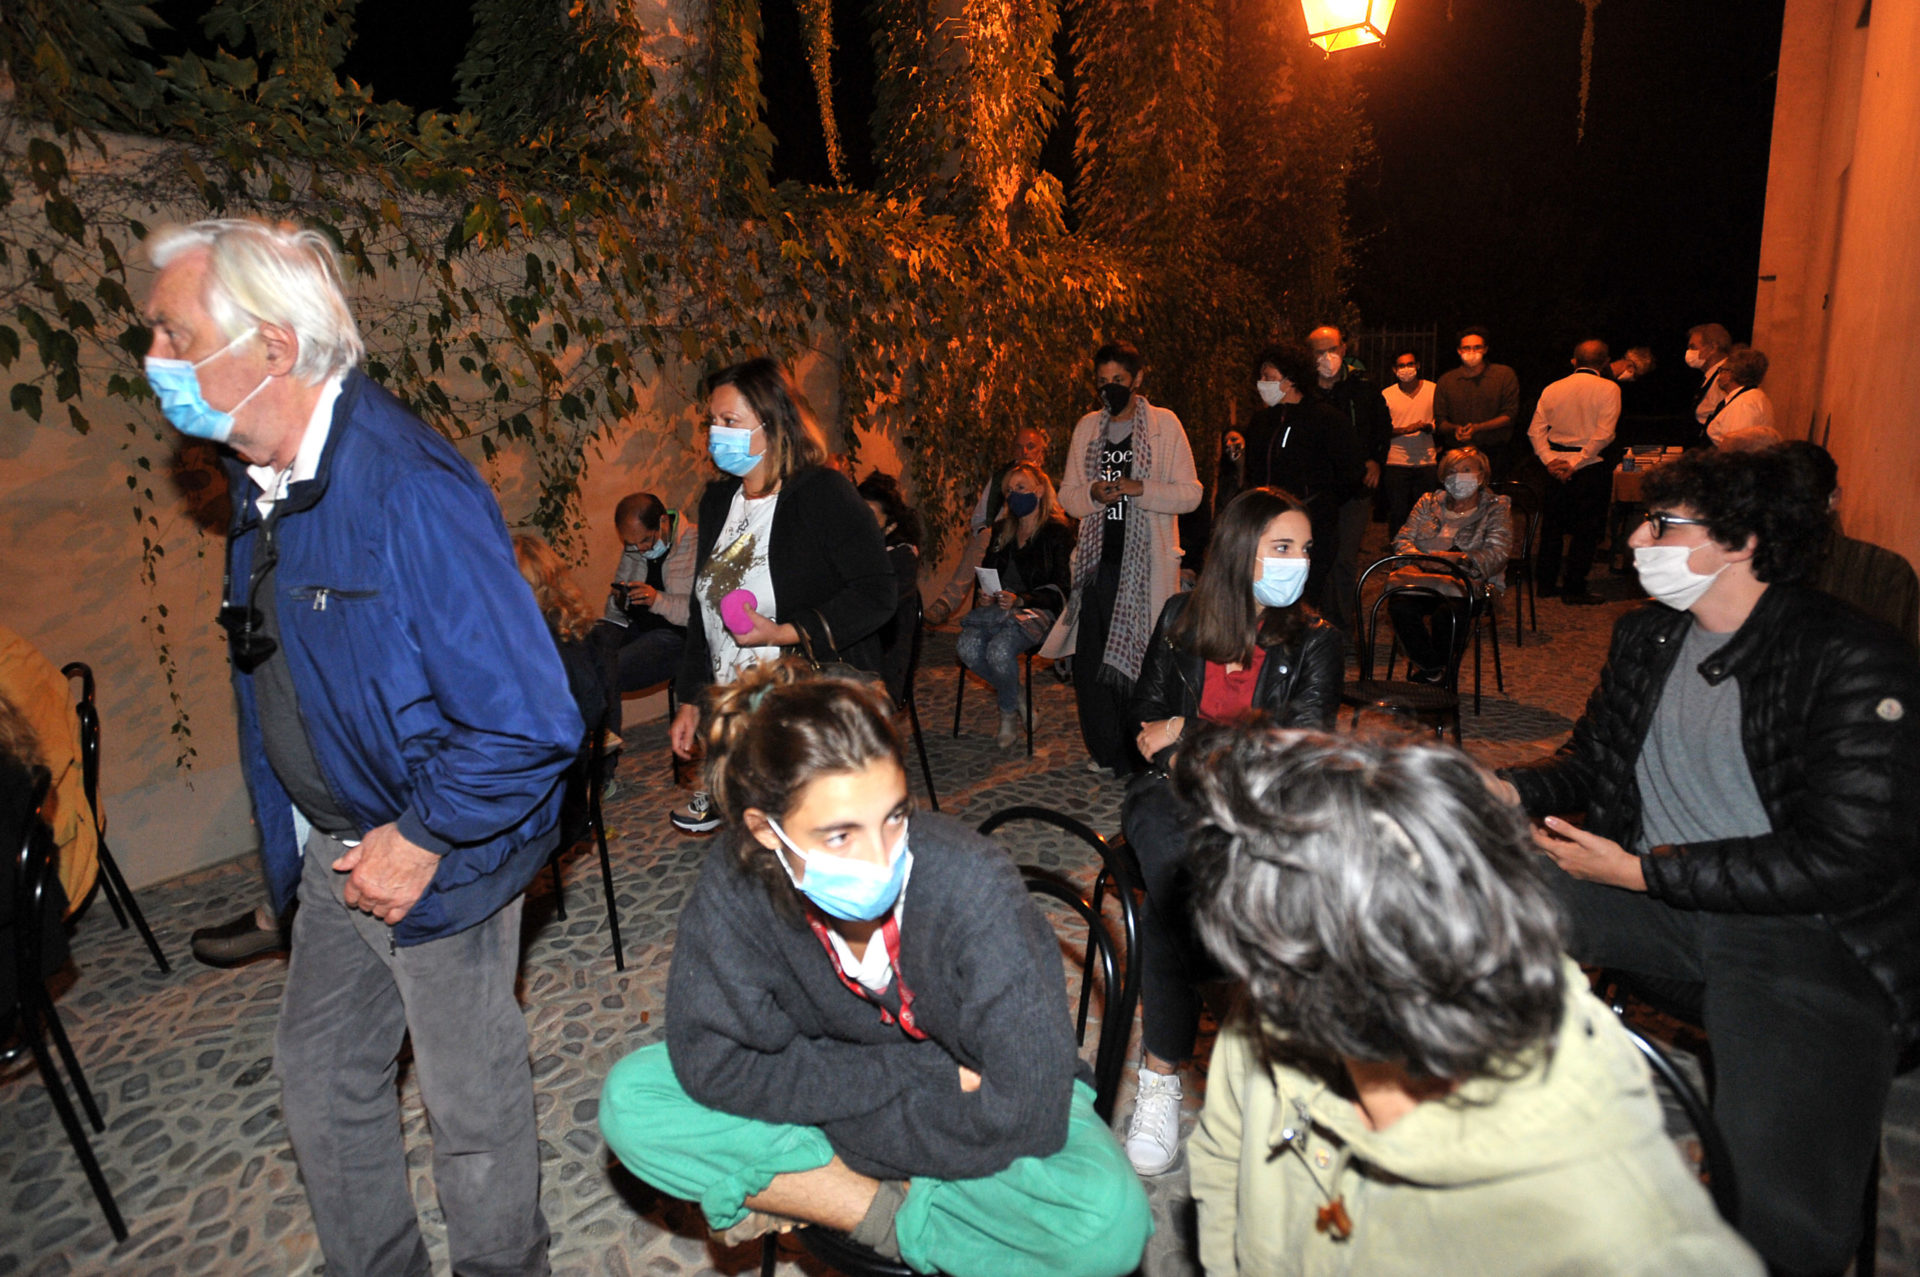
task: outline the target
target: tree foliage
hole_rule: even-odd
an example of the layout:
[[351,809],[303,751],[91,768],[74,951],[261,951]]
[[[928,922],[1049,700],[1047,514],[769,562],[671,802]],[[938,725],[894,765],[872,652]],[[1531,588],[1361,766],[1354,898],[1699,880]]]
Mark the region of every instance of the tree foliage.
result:
[[[493,458],[508,449],[529,460],[539,484],[530,519],[564,546],[583,523],[577,496],[595,441],[638,424],[698,465],[690,406],[700,375],[752,353],[824,356],[838,369],[843,438],[874,429],[903,438],[910,479],[936,528],[956,523],[1021,424],[1066,425],[1087,406],[1086,354],[1105,336],[1135,334],[1163,369],[1158,398],[1181,413],[1204,448],[1257,340],[1336,307],[1346,254],[1341,195],[1349,156],[1362,139],[1350,89],[1253,0],[1067,0],[1079,76],[1079,233],[1068,232],[1065,189],[1036,162],[1061,100],[1050,49],[1062,15],[1053,0],[866,0],[876,58],[876,192],[770,185],[757,0],[688,0],[675,11],[703,19],[689,31],[646,31],[627,4],[573,0],[570,7],[476,0],[476,32],[460,71],[461,114],[414,113],[336,75],[352,33],[352,0],[222,0],[205,19],[220,51],[155,61],[142,48],[154,15],[131,0],[93,0],[89,17],[65,0],[19,0],[0,15],[16,108],[0,124],[0,363],[13,410],[90,430],[98,387],[129,405],[129,476],[151,581],[165,552],[151,475],[173,450],[138,370],[146,339],[126,271],[153,219],[254,215],[318,225],[341,247],[369,351],[366,369],[437,429]],[[830,25],[829,0],[809,0],[802,17]],[[150,138],[106,146],[106,130]]]

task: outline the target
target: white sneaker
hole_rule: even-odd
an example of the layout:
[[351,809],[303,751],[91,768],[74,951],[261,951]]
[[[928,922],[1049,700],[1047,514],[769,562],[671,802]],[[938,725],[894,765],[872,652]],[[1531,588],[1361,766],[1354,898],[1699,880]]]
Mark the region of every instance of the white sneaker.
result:
[[674,810],[669,817],[672,825],[683,832],[695,834],[709,833],[719,828],[723,822],[717,810],[713,807],[708,793],[701,791],[693,794],[685,807]]
[[1132,1167],[1143,1177],[1157,1176],[1170,1170],[1178,1159],[1182,1087],[1178,1074],[1164,1075],[1143,1067],[1138,1070],[1138,1092],[1124,1141],[1125,1150]]

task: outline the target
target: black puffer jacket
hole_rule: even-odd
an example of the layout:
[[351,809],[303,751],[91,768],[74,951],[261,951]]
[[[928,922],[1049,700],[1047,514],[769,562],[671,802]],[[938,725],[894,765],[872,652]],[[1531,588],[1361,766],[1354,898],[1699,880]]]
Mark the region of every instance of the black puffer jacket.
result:
[[[1330,730],[1338,711],[1344,671],[1343,637],[1335,627],[1315,615],[1293,642],[1269,650],[1256,681],[1252,708],[1265,714],[1277,726]],[[1144,723],[1197,715],[1205,672],[1205,658],[1175,645],[1171,634],[1191,595],[1178,594],[1166,602],[1145,655],[1130,707],[1135,731]]]
[[[1744,625],[1699,667],[1711,682],[1733,676],[1740,686],[1744,751],[1773,833],[1657,849],[1643,861],[1648,893],[1678,908],[1719,912],[1819,915],[1830,924],[1891,997],[1902,1042],[1920,1039],[1920,666],[1890,630],[1848,612],[1817,592],[1789,584],[1768,588]],[[1588,829],[1633,849],[1643,822],[1635,769],[1661,693],[1693,618],[1656,603],[1621,619],[1614,631],[1607,664],[1572,737],[1551,760],[1505,771],[1531,815],[1586,811]]]

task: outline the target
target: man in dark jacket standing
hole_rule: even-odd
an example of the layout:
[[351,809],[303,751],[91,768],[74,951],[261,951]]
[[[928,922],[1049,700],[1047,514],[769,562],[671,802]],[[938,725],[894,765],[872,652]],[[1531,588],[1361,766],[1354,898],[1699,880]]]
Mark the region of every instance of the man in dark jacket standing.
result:
[[429,1260],[414,1211],[393,1075],[407,1037],[433,1131],[435,1178],[454,1272],[545,1274],[548,1229],[540,1208],[538,1155],[525,1021],[515,997],[521,893],[555,845],[561,776],[584,733],[553,643],[521,578],[493,494],[461,455],[355,367],[364,352],[329,241],[316,232],[234,220],[162,229],[148,243],[158,272],[146,313],[154,334],[146,371],[168,421],[184,433],[228,445],[233,510],[221,622],[229,633],[244,765],[275,911],[300,897],[274,1055],[286,1121],[329,1274],[427,1273]]
[[1352,434],[1365,455],[1362,482],[1347,493],[1339,509],[1331,571],[1326,598],[1329,620],[1351,632],[1357,619],[1351,615],[1358,578],[1357,560],[1392,439],[1391,417],[1379,387],[1347,361],[1348,350],[1341,329],[1330,325],[1313,329],[1307,342],[1314,355],[1317,384],[1323,397],[1346,416]]
[[[1804,469],[1779,449],[1750,454],[1692,453],[1647,478],[1648,518],[1631,539],[1642,584],[1658,602],[1619,621],[1601,680],[1570,740],[1550,761],[1505,772],[1515,798],[1547,824],[1538,837],[1572,922],[1575,958],[1647,980],[1701,1019],[1713,1046],[1715,1116],[1730,1145],[1740,1196],[1739,1228],[1776,1273],[1840,1273],[1858,1241],[1860,1207],[1895,1063],[1920,1030],[1920,667],[1894,634],[1802,586],[1819,550],[1826,512]],[[1585,811],[1584,829],[1548,814]]]

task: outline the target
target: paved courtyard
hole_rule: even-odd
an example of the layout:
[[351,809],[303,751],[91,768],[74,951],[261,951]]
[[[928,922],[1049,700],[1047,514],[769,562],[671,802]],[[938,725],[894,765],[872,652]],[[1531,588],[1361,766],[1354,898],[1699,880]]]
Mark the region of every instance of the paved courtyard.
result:
[[[272,959],[229,973],[198,966],[187,953],[187,932],[252,906],[260,889],[251,859],[211,868],[143,891],[140,899],[176,969],[160,976],[133,933],[120,931],[97,900],[80,920],[73,944],[76,971],[58,1005],[109,1124],[93,1141],[133,1235],[115,1245],[32,1067],[0,1078],[0,1273],[279,1274],[318,1271],[320,1254],[279,1113],[269,1057],[285,965]],[[596,1124],[598,1087],[615,1060],[661,1036],[666,975],[677,916],[708,843],[672,831],[664,723],[631,727],[617,795],[608,810],[627,971],[616,972],[597,864],[581,852],[563,862],[567,919],[558,918],[551,880],[543,874],[527,906],[522,994],[531,1028],[547,1218],[557,1274],[694,1274],[756,1272],[757,1248],[716,1249],[695,1210],[660,1197],[610,1163]],[[1034,758],[994,749],[992,697],[977,683],[966,692],[961,739],[951,738],[955,690],[951,633],[931,635],[919,685],[925,740],[943,809],[971,823],[1016,802],[1053,806],[1105,831],[1117,827],[1121,785],[1087,774],[1068,690],[1043,671],[1034,681],[1039,716]],[[1533,757],[1559,743],[1593,683],[1611,623],[1626,607],[1624,581],[1602,583],[1624,601],[1586,610],[1541,600],[1538,630],[1514,647],[1512,617],[1503,617],[1506,695],[1494,691],[1491,652],[1486,653],[1484,715],[1465,717],[1468,749],[1495,764]],[[1881,1272],[1912,1272],[1920,1258],[1920,1079],[1897,1083],[1887,1125],[1881,1211]],[[1185,1243],[1192,1225],[1183,1165],[1151,1186],[1160,1227],[1144,1266],[1151,1277],[1195,1272]],[[428,1133],[416,1085],[403,1071],[403,1111],[414,1189],[432,1256],[444,1272],[446,1251],[430,1173]],[[1002,835],[1017,861],[1048,865],[1090,882],[1091,859],[1067,839],[1025,825]],[[790,1249],[782,1273],[821,1271]]]

